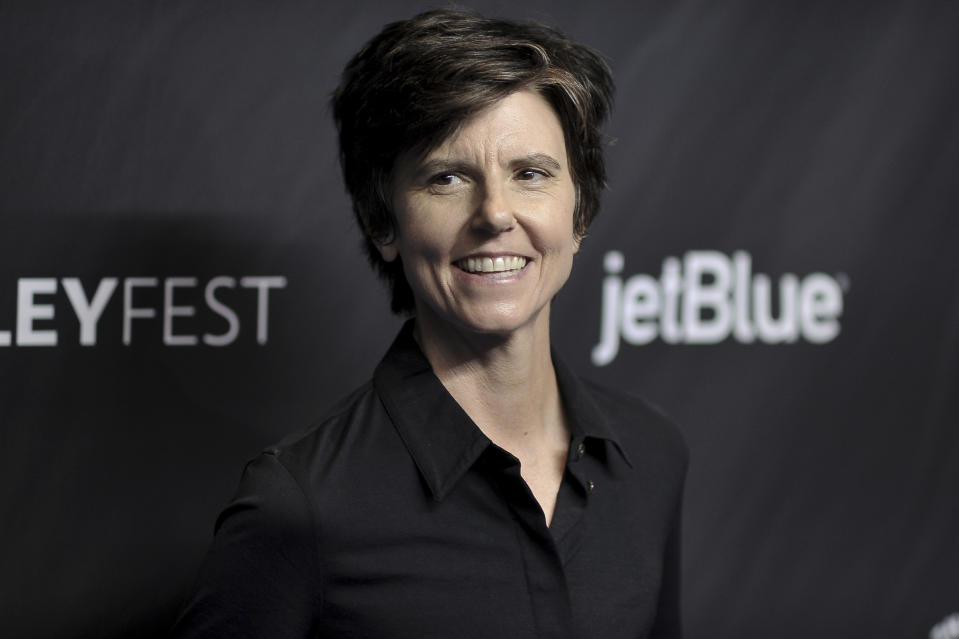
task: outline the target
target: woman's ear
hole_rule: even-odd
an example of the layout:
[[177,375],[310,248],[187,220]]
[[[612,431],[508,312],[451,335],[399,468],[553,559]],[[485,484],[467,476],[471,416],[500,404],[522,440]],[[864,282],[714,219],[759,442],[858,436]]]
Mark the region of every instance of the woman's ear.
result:
[[580,188],[577,184],[575,187],[575,200],[573,216],[573,234],[572,238],[573,244],[573,254],[578,253],[582,241],[586,234],[586,228],[581,228],[580,217],[581,195]]
[[398,250],[396,245],[395,238],[392,233],[388,237],[381,239],[374,239],[373,242],[385,262],[392,262],[398,257]]
[[392,262],[398,257],[398,250],[396,246],[394,229],[393,231],[392,225],[387,232],[374,232],[370,221],[370,217],[366,208],[362,206],[358,203],[354,203],[355,211],[363,227],[365,233],[369,239],[374,245],[384,261],[388,262]]

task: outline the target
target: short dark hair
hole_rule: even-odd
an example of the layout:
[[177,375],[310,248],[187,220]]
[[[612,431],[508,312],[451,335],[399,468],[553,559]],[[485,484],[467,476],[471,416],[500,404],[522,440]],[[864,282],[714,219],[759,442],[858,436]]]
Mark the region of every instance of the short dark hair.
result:
[[424,155],[443,142],[476,113],[519,90],[530,89],[542,95],[556,111],[562,126],[577,196],[573,231],[582,236],[597,213],[601,191],[605,184],[604,141],[599,129],[612,107],[613,82],[607,65],[597,53],[545,25],[486,18],[474,13],[447,9],[424,12],[410,19],[389,24],[348,62],[332,98],[333,115],[339,136],[341,166],[354,211],[364,235],[364,249],[371,263],[391,289],[391,309],[397,314],[414,310],[413,294],[403,272],[401,257],[389,263],[380,256],[375,243],[389,242],[395,237],[391,190],[395,162],[400,155],[410,152]]

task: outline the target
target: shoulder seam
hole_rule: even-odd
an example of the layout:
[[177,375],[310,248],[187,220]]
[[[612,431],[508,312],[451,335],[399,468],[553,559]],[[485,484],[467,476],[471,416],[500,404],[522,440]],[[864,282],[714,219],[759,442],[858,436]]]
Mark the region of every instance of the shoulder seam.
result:
[[273,457],[289,478],[293,481],[301,495],[308,509],[310,518],[312,538],[313,560],[320,601],[314,617],[314,626],[317,622],[325,605],[325,586],[323,582],[323,573],[320,564],[320,554],[318,546],[318,525],[315,505],[303,485],[287,466],[281,458],[284,451],[274,448],[263,453]]

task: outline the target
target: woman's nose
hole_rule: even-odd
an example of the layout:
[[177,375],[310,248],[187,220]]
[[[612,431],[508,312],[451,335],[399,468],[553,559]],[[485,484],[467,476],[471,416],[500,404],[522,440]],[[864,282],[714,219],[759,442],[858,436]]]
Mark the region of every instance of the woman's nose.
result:
[[516,222],[510,198],[504,187],[495,185],[486,185],[482,191],[480,200],[473,218],[473,228],[489,233],[500,233],[512,229]]

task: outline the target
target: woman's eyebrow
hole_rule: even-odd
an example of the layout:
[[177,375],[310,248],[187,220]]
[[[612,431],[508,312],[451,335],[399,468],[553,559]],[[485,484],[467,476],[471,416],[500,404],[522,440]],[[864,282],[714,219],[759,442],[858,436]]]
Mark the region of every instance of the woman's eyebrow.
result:
[[557,171],[561,171],[563,167],[560,162],[551,156],[545,153],[533,153],[511,160],[510,165],[515,168],[523,167],[532,165]]
[[426,176],[445,171],[450,172],[462,172],[468,169],[468,164],[461,161],[441,159],[427,159],[417,166],[416,173],[421,176]]
[[[428,176],[445,171],[454,172],[468,172],[471,167],[470,163],[459,160],[435,158],[427,159],[417,166],[416,174],[420,176]],[[516,157],[509,162],[509,166],[513,169],[534,166],[540,167],[560,172],[563,168],[561,163],[549,154],[537,152]]]

